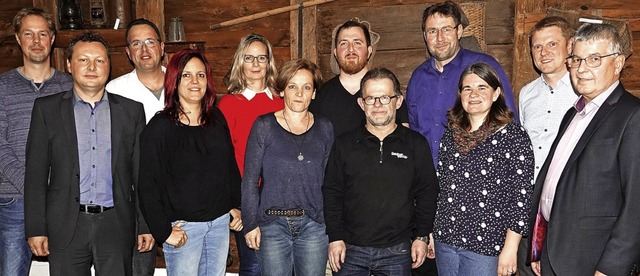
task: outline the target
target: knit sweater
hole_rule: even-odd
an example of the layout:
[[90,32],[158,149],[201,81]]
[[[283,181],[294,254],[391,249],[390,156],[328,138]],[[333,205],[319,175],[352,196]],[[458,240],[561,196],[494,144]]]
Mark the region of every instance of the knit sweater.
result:
[[229,128],[235,153],[235,156],[241,175],[244,176],[244,161],[247,142],[252,125],[258,116],[268,113],[280,110],[284,108],[284,103],[282,99],[274,95],[272,100],[264,93],[258,93],[250,100],[240,94],[230,94],[223,96],[219,103],[218,107],[224,115],[227,121]]
[[[321,187],[323,183],[325,167],[334,137],[332,126],[327,118],[316,115],[314,124],[303,134],[295,135],[286,130],[278,123],[274,114],[270,113],[257,118],[251,131],[247,146],[245,174],[242,183],[242,217],[245,234],[258,227],[266,225],[276,218],[266,215],[264,211],[271,208],[278,209],[304,209],[306,214],[314,221],[324,224],[322,195]],[[260,188],[257,183],[261,176],[263,181]],[[299,160],[299,155],[303,155],[303,159]]]
[[56,70],[53,75],[38,85],[24,75],[17,69],[15,69],[0,75],[0,197],[23,197],[24,191],[25,163],[25,151],[33,104],[36,98],[70,90],[74,84],[70,75]]

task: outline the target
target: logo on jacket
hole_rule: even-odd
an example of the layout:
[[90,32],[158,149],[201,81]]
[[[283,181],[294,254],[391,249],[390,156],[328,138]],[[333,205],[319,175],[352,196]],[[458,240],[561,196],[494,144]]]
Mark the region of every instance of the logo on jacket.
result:
[[401,153],[391,152],[391,155],[401,159],[406,159],[408,158],[405,154]]

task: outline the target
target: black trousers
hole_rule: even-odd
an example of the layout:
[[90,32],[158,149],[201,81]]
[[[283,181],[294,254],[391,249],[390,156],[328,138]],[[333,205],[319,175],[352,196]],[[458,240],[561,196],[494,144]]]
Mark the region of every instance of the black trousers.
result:
[[114,209],[97,214],[80,213],[71,243],[67,248],[61,249],[49,248],[50,276],[86,276],[91,275],[91,267],[93,264],[97,276],[115,275],[132,276],[132,250],[134,245],[133,240],[134,233],[130,231],[123,231]]

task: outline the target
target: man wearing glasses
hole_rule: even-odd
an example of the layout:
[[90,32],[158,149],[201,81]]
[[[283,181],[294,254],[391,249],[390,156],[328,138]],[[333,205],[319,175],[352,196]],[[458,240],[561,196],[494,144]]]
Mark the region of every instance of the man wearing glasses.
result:
[[[142,103],[145,111],[146,122],[148,123],[155,114],[164,108],[164,73],[165,69],[161,64],[164,53],[164,44],[161,40],[160,33],[156,25],[150,21],[141,18],[133,21],[128,25],[125,38],[127,43],[125,50],[130,60],[135,67],[133,71],[109,82],[106,86],[106,90],[111,93],[120,95],[138,102]],[[134,250],[132,262],[133,276],[152,276],[155,270],[156,245],[151,234],[138,235],[137,246]],[[151,250],[147,249],[152,246]]]
[[[332,70],[339,70],[340,74],[332,78],[321,87],[308,109],[312,112],[328,117],[334,128],[335,137],[360,126],[364,123],[364,115],[357,103],[357,99],[360,98],[360,82],[362,78],[368,71],[368,63],[373,54],[373,44],[378,37],[376,33],[370,31],[367,22],[354,18],[338,26],[335,33],[332,50]],[[397,121],[408,126],[408,120],[406,106],[404,105],[397,111]]]
[[484,62],[492,66],[497,72],[502,84],[508,107],[516,113],[516,108],[509,80],[498,62],[491,56],[461,48],[459,41],[463,34],[462,17],[462,12],[458,5],[449,1],[428,6],[423,13],[422,22],[423,36],[429,53],[431,57],[414,70],[407,87],[407,104],[410,127],[423,135],[430,141],[433,163],[437,162],[438,148],[443,134],[447,119],[447,112],[453,105],[457,96],[459,79],[462,72],[468,65],[477,62]]
[[[519,95],[519,106],[520,122],[526,129],[533,146],[535,161],[534,180],[540,170],[545,160],[558,131],[559,126],[565,113],[575,102],[578,97],[573,89],[565,60],[571,50],[569,42],[575,31],[563,17],[551,16],[538,21],[530,32],[530,42],[532,59],[536,68],[542,73],[539,77],[523,87]],[[520,276],[533,275],[533,271],[526,264],[527,249],[529,241],[528,237],[522,237],[518,250],[518,268]]]
[[532,229],[530,255],[534,272],[539,275],[637,275],[631,271],[640,257],[640,202],[637,197],[640,193],[640,143],[640,101],[624,89],[619,80],[625,61],[621,40],[616,28],[608,24],[584,24],[577,31],[573,39],[573,51],[567,60],[573,86],[580,95],[579,99],[563,118],[559,131],[548,156],[537,178],[533,196],[530,223]]
[[117,94],[142,103],[144,106],[146,117],[146,121],[149,122],[156,112],[164,109],[164,73],[165,69],[161,64],[164,54],[164,44],[161,40],[160,31],[154,23],[145,19],[140,18],[133,21],[128,25],[126,33],[126,40],[127,46],[125,50],[131,62],[135,67],[133,71],[117,78],[109,82],[106,87],[107,91],[112,93]]
[[412,269],[422,265],[427,255],[436,208],[438,185],[427,140],[416,132],[396,123],[396,113],[403,100],[399,82],[391,71],[377,68],[367,72],[361,82],[362,96],[356,100],[366,116],[366,124],[336,138],[330,154],[323,187],[324,213],[329,241],[329,264],[336,275],[409,275]]

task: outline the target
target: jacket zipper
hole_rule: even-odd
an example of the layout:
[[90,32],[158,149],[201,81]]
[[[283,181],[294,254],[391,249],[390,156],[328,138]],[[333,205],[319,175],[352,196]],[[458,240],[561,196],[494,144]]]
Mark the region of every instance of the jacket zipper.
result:
[[380,154],[379,163],[381,164],[383,161],[383,141],[380,141],[380,150],[379,148]]

